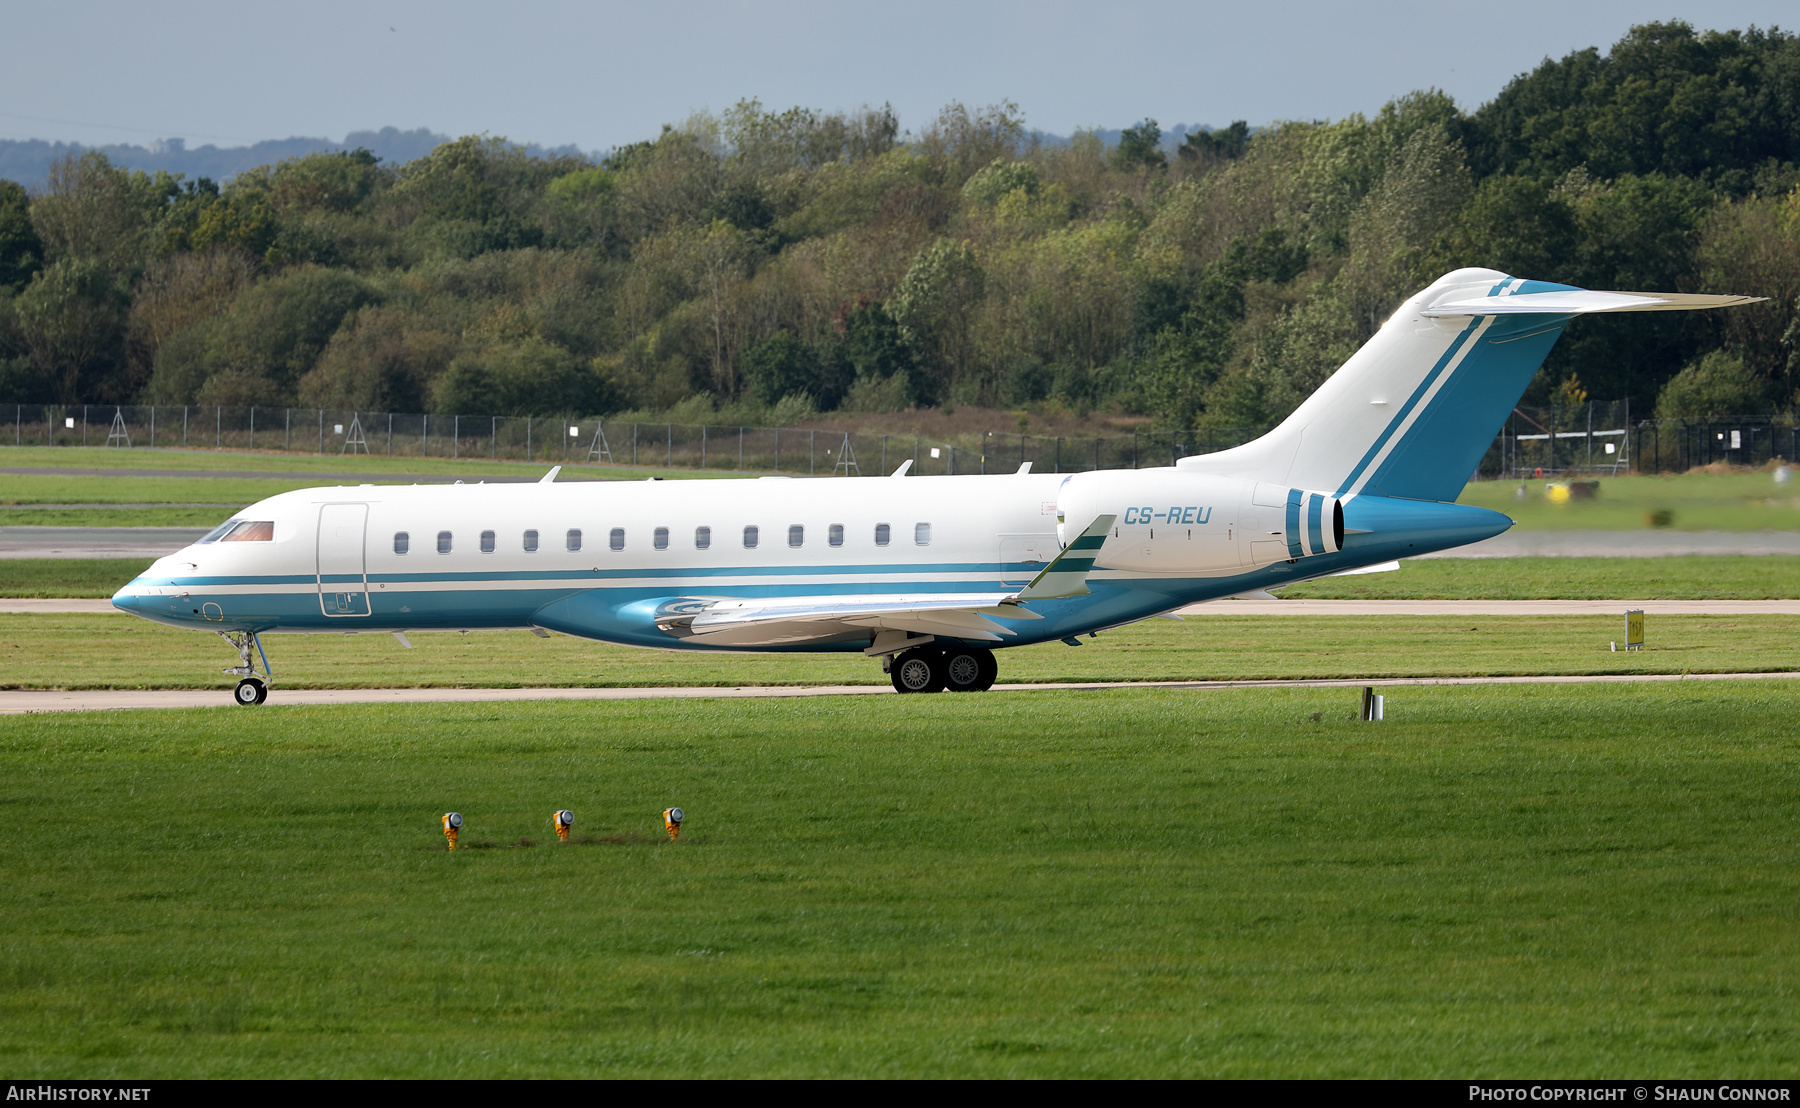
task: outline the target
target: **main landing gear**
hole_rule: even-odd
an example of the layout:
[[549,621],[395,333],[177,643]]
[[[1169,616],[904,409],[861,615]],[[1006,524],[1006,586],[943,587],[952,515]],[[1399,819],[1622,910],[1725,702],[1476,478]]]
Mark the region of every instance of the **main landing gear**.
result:
[[[219,631],[219,635],[238,651],[241,665],[224,668],[223,673],[241,678],[233,691],[234,702],[244,706],[260,705],[266,701],[272,674],[256,633],[252,632],[237,633]],[[262,656],[263,667],[267,680],[257,676],[251,649]]]
[[956,692],[985,691],[991,687],[997,676],[997,663],[991,650],[976,648],[953,647],[947,650],[920,647],[902,652],[892,660],[889,670],[894,689],[900,693],[951,691]]

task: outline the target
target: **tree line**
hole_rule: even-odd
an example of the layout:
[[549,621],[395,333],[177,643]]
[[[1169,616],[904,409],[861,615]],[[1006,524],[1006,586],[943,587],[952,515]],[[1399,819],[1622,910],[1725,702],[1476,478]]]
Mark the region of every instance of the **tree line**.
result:
[[1268,423],[1288,413],[1414,292],[1446,270],[1469,265],[1600,289],[1740,292],[1771,299],[1740,311],[1586,319],[1560,343],[1526,396],[1539,406],[1625,398],[1670,416],[1794,408],[1800,394],[1800,39],[1779,30],[1701,31],[1674,21],[1636,26],[1607,52],[1587,48],[1523,74],[1472,113],[1434,89],[1400,96],[1371,117],[1213,129],[1170,144],[1148,118],[1108,145],[1092,134],[1046,144],[1010,102],[975,110],[955,102],[911,132],[886,107],[834,113],[742,102],[601,157],[530,151],[494,137],[466,136],[398,165],[361,150],[292,158],[217,182],[124,170],[94,151],[59,161],[37,190],[0,180],[0,402],[251,404],[488,414],[677,410],[689,419],[727,408],[738,422],[951,405],[1131,412],[1171,429]]

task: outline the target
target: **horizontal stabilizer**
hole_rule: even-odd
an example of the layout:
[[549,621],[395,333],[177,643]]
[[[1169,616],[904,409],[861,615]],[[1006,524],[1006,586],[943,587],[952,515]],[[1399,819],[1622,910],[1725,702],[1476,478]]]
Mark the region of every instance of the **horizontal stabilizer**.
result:
[[1679,311],[1731,307],[1760,301],[1767,298],[1735,295],[1627,292],[1570,289],[1551,291],[1518,293],[1508,296],[1487,296],[1457,299],[1430,305],[1421,311],[1427,317],[1465,317],[1535,314],[1570,315],[1646,311]]

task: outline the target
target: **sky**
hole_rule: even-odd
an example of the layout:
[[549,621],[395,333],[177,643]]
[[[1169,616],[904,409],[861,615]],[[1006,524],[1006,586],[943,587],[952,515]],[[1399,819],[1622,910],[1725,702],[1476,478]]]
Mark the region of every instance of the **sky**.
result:
[[659,134],[662,125],[753,97],[776,109],[797,105],[829,110],[892,103],[904,128],[918,128],[952,99],[974,106],[1012,100],[1031,127],[1062,136],[1082,127],[1118,128],[1152,116],[1165,126],[1328,118],[1371,112],[1398,94],[1435,85],[1472,110],[1546,57],[1613,43],[1634,23],[1675,18],[1718,29],[1800,23],[1794,0],[1567,0],[1474,6],[1410,0],[1356,3],[1009,0],[818,0],[613,2],[412,0],[81,2],[11,5],[0,41],[0,138],[143,144],[162,137],[231,146],[301,135],[340,139],[351,131],[396,126],[600,151]]

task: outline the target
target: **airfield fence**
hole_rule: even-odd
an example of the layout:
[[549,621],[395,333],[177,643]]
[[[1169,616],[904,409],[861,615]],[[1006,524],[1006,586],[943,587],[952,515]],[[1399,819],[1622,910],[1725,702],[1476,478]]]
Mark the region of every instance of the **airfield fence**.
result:
[[[270,407],[106,405],[12,405],[0,407],[0,444],[47,446],[169,447],[286,453],[488,460],[825,475],[889,473],[910,458],[914,474],[1006,473],[1030,462],[1035,473],[1164,467],[1185,457],[1237,447],[1267,432],[1268,426],[1207,428],[1099,436],[1051,436],[1005,431],[973,432],[944,439],[835,429],[603,420],[590,416],[456,416]],[[1756,414],[1701,420],[1632,420],[1629,401],[1593,402],[1570,408],[1514,408],[1471,477],[1492,480],[1564,475],[1675,472],[1712,464],[1754,466],[1800,457],[1800,425],[1792,415]]]
[[1632,419],[1629,401],[1594,401],[1568,408],[1514,408],[1482,461],[1476,476],[1489,479],[1515,479],[1541,476],[1679,472],[1715,464],[1755,468],[1778,460],[1793,461],[1800,453],[1800,423],[1791,414],[1763,413],[1718,416],[1706,419]]
[[1183,457],[1230,448],[1260,436],[1267,427],[1219,428],[1185,432],[1073,437],[989,431],[938,439],[922,436],[827,429],[608,420],[573,416],[456,416],[268,407],[89,405],[13,405],[0,408],[0,443],[37,446],[171,447],[264,452],[510,461],[829,475],[889,473],[910,458],[914,474],[1006,473],[1029,461],[1036,473],[1167,466]]

